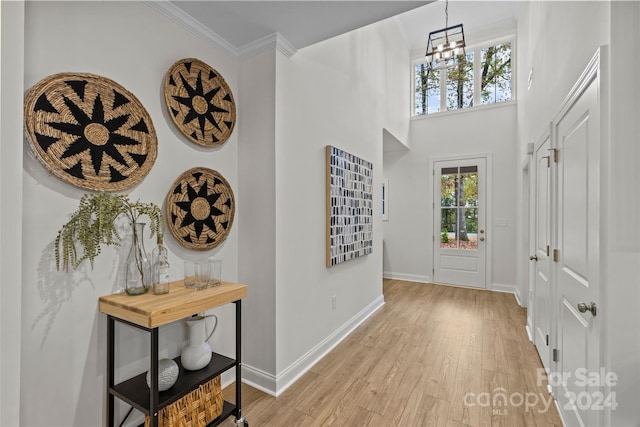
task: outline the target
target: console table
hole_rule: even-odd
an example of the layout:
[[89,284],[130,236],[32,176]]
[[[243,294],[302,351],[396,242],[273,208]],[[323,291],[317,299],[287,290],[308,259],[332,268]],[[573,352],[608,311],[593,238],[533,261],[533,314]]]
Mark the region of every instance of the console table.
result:
[[[241,299],[247,295],[247,285],[228,282],[222,282],[219,286],[196,290],[184,287],[183,280],[171,282],[169,294],[157,295],[150,293],[137,296],[130,296],[123,293],[104,296],[99,299],[99,310],[108,316],[107,331],[107,368],[108,372],[107,391],[107,426],[114,427],[114,398],[116,397],[149,416],[151,427],[158,427],[158,411],[215,377],[232,368],[236,367],[236,398],[235,405],[224,400],[222,414],[210,423],[208,427],[216,426],[233,414],[237,424],[248,427],[248,421],[242,417],[241,410]],[[180,357],[174,359],[180,367],[180,375],[175,385],[163,392],[158,391],[158,328],[164,325],[228,303],[234,303],[236,310],[236,353],[235,360],[214,352],[210,364],[199,371],[185,371],[180,364]],[[147,386],[145,372],[115,385],[115,349],[114,334],[116,322],[124,323],[150,333],[150,359],[151,385]]]

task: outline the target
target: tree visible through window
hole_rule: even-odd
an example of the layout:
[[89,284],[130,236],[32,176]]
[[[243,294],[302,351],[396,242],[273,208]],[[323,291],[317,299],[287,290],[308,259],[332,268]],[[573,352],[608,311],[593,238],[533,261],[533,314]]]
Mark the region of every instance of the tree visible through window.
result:
[[[494,103],[504,102],[512,99],[512,79],[511,42],[472,50],[454,60],[450,59],[446,68],[429,70],[428,63],[420,63],[415,65],[415,115],[429,114],[446,110],[453,110]],[[479,88],[475,89],[474,84],[478,84]],[[478,77],[474,74],[474,70],[478,73]],[[445,81],[443,86],[440,81]]]
[[447,109],[452,110],[470,107],[473,106],[473,84],[474,80],[473,75],[473,60],[474,54],[471,52],[466,54],[466,58],[460,55],[461,59],[456,61],[452,60],[446,70],[447,82]]
[[481,55],[481,65],[482,69],[481,80],[481,88],[482,104],[488,104],[506,101],[511,99],[511,78],[512,74],[511,63],[511,43],[503,44],[483,49]]

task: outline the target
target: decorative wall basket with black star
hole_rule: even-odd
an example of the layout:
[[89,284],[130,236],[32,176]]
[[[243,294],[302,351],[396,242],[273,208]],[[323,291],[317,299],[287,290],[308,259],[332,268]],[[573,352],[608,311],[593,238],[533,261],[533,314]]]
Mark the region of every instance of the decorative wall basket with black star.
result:
[[202,146],[217,146],[223,144],[230,136],[234,128],[236,119],[236,107],[231,90],[223,77],[214,69],[200,60],[193,58],[185,58],[175,63],[169,70],[165,78],[164,87],[165,100],[170,115],[177,128],[192,141]]
[[26,137],[38,160],[54,175],[67,182],[82,188],[97,191],[113,191],[131,187],[143,179],[154,164],[157,154],[157,136],[150,116],[138,99],[123,87],[108,78],[86,73],[61,73],[46,77],[31,88],[25,99],[24,108]]
[[168,227],[175,239],[186,248],[198,250],[208,250],[216,247],[225,240],[233,224],[235,209],[234,195],[231,187],[224,177],[217,171],[201,167],[196,167],[183,172],[175,181],[167,195],[165,210]]

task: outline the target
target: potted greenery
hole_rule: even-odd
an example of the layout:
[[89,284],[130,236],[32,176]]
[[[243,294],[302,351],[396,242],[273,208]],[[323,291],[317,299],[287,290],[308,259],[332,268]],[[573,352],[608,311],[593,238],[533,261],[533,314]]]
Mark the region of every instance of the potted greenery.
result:
[[132,244],[127,261],[127,266],[125,272],[125,288],[128,294],[140,294],[146,292],[150,284],[151,276],[150,267],[142,242],[142,232],[144,224],[139,222],[141,216],[146,215],[150,220],[150,230],[151,236],[161,232],[162,221],[161,212],[158,206],[152,203],[133,202],[125,195],[102,192],[93,194],[86,194],[81,198],[78,210],[72,214],[70,219],[58,232],[55,242],[55,252],[56,266],[59,270],[61,265],[66,272],[70,266],[75,269],[88,258],[93,269],[94,259],[100,254],[102,244],[109,245],[119,245],[121,239],[116,230],[116,219],[122,215],[128,219],[132,227]]

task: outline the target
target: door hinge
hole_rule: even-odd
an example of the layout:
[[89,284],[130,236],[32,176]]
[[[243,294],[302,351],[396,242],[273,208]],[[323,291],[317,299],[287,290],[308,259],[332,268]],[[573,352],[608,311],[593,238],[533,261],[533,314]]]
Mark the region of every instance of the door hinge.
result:
[[552,149],[548,149],[548,151],[552,152],[553,156],[553,159],[554,163],[558,163],[559,159],[559,150],[556,148],[550,148]]
[[549,336],[547,333],[546,338],[546,344],[548,347],[549,343]]
[[549,169],[550,165],[550,156],[545,156],[542,158],[546,159],[547,166]]
[[558,349],[553,349],[552,354],[552,358],[553,362],[558,362],[559,360],[559,353]]
[[558,249],[554,249],[553,252],[553,260],[554,262],[558,262],[559,256],[559,251]]
[[546,247],[546,256],[548,257],[550,254],[550,247],[548,244]]

